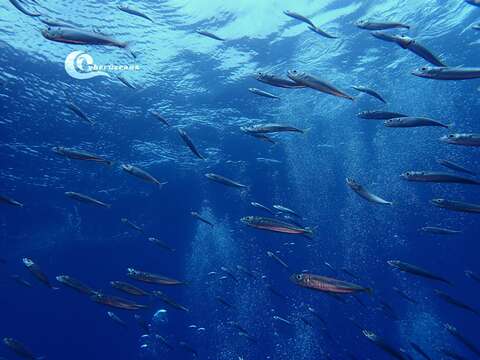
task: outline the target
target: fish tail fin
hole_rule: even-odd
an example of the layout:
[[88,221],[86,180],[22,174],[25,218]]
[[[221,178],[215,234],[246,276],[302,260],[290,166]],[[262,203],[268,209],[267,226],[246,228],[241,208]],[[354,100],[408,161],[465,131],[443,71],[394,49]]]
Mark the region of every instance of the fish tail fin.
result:
[[158,186],[160,190],[162,189],[164,185],[168,184],[168,182],[160,182],[159,181]]
[[311,239],[313,239],[315,237],[315,233],[316,227],[312,229],[311,227],[305,227],[305,231],[304,235]]
[[374,291],[373,288],[365,288],[365,292],[369,295],[372,296],[374,295]]
[[301,133],[306,134],[307,134],[311,131],[311,127],[301,130]]
[[447,123],[446,128],[450,128],[455,127],[455,122],[453,122],[448,124]]

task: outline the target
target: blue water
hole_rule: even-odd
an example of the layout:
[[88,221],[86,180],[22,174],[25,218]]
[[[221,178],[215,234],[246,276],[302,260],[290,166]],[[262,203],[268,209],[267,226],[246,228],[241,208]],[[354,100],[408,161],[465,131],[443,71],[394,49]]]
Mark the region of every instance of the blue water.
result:
[[[406,22],[412,30],[391,30],[417,39],[452,66],[479,66],[479,32],[470,28],[480,17],[480,9],[459,0],[429,1],[333,1],[173,0],[130,3],[154,19],[155,23],[118,11],[116,2],[44,0],[25,2],[24,6],[89,29],[95,28],[128,43],[137,60],[121,48],[61,44],[42,38],[43,23],[16,10],[8,0],[0,1],[0,193],[24,203],[23,209],[0,204],[0,257],[7,261],[0,265],[0,337],[13,337],[47,359],[190,359],[194,356],[179,345],[182,340],[197,350],[199,359],[348,359],[388,359],[388,355],[367,339],[350,319],[419,360],[408,341],[417,343],[434,359],[445,359],[438,349],[445,348],[471,359],[477,356],[447,332],[443,324],[450,323],[480,348],[477,316],[439,300],[433,289],[439,289],[479,309],[480,284],[464,275],[466,269],[479,272],[479,215],[450,212],[430,205],[431,198],[445,198],[480,203],[480,194],[475,186],[410,183],[398,176],[408,170],[443,170],[436,160],[445,157],[479,172],[478,149],[444,144],[438,138],[451,132],[480,132],[478,113],[480,80],[440,82],[409,75],[426,61],[399,47],[376,39],[353,25],[360,18]],[[315,231],[315,238],[265,232],[245,226],[239,218],[249,215],[268,216],[250,205],[251,200],[270,206],[277,203],[295,209]],[[138,64],[141,70],[122,73],[138,90],[128,88],[111,76],[77,81],[64,70],[64,58],[74,50],[86,51],[100,64]],[[353,102],[308,89],[280,89],[257,82],[253,75],[259,71],[285,76],[288,69],[302,70],[327,80],[357,97]],[[290,274],[304,270],[373,287],[374,295],[357,295],[364,306],[348,295],[344,303],[319,292],[298,287],[289,280]],[[151,324],[150,336],[138,325],[131,312],[108,308],[55,282],[55,275],[68,274],[99,290],[150,305],[137,313]],[[356,118],[359,111],[381,109],[434,118],[454,125],[453,129],[433,128],[392,129],[379,122]],[[275,135],[276,146],[241,133],[240,126],[277,122],[309,130],[304,134]],[[159,290],[191,309],[188,313],[176,310],[154,298],[129,297],[110,287],[110,280],[128,281],[148,290]],[[172,287],[136,283],[125,276],[128,266],[188,281],[188,285]],[[79,148],[116,160],[112,167],[66,159],[50,150],[55,146]],[[386,263],[393,258],[412,263],[448,278],[454,287],[398,272]],[[389,207],[366,202],[348,188],[344,178],[351,177],[394,204]],[[129,175],[119,168],[124,162],[141,167],[168,184],[161,190]],[[22,257],[31,257],[60,289],[53,291],[36,280],[22,264]],[[325,39],[307,29],[307,25],[282,14],[287,9],[303,14],[339,39]],[[110,210],[79,203],[64,196],[65,191],[84,193],[113,205]],[[250,186],[246,192],[211,182],[203,174],[213,171]],[[441,236],[422,233],[417,229],[429,225],[464,230],[459,236]],[[207,161],[198,160],[182,142],[175,127],[185,129]],[[388,100],[387,106],[350,88],[358,84],[375,88]],[[64,104],[71,99],[96,123],[92,126],[75,116]],[[169,253],[148,242],[149,235],[166,241],[177,250]],[[281,97],[280,101],[259,97],[246,90],[254,86]],[[256,339],[256,344],[240,335],[228,322],[237,321]],[[206,29],[226,39],[225,43],[196,34],[195,29]],[[120,223],[123,216],[146,229],[144,235]],[[415,305],[400,298],[391,288],[401,288],[419,303]],[[398,319],[389,318],[380,308],[380,300],[390,304]],[[156,109],[174,126],[168,129],[150,114]],[[106,317],[111,310],[128,323],[125,329]],[[213,228],[194,219],[189,212],[196,211],[215,224]],[[287,270],[265,254],[274,251],[290,266]],[[254,280],[236,270],[238,264],[260,275]],[[16,273],[31,283],[33,288],[24,287],[9,277]],[[223,278],[222,265],[233,271],[239,282]],[[175,350],[154,341],[154,333],[162,335]],[[17,356],[2,344],[0,355],[12,360]],[[310,305],[324,318],[326,326],[307,310]],[[230,310],[215,299],[218,295],[236,307]],[[154,313],[166,308],[167,316],[156,322]],[[341,271],[344,267],[359,277],[357,281]],[[281,163],[263,163],[256,158],[276,159]],[[283,298],[271,293],[267,284],[283,294]],[[274,320],[274,315],[287,319],[290,325]]]

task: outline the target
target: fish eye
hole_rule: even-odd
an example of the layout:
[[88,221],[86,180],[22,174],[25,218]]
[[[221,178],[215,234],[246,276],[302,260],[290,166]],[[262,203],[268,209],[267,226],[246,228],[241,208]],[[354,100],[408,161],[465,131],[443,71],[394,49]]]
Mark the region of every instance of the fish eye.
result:
[[302,275],[301,274],[297,274],[296,277],[297,280],[302,280]]
[[451,134],[447,136],[450,138],[454,138],[454,136],[455,135]]
[[426,71],[428,69],[426,67],[422,67],[421,69],[422,71]]
[[410,176],[411,175],[410,172],[406,172],[406,176]]

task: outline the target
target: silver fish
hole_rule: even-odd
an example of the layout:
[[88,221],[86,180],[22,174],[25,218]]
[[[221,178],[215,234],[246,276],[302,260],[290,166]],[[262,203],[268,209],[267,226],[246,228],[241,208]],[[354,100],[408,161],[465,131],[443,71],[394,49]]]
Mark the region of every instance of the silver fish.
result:
[[451,134],[444,136],[440,138],[440,141],[450,144],[466,146],[480,147],[480,134],[472,133],[458,133],[454,134]]
[[299,84],[319,91],[324,93],[343,98],[354,100],[354,98],[325,81],[317,78],[311,75],[304,72],[299,72],[296,70],[289,70],[287,74],[289,78]]
[[360,92],[362,92],[368,94],[384,103],[386,103],[386,101],[379,93],[374,90],[371,89],[364,86],[352,86],[352,88]]
[[449,229],[445,228],[430,226],[424,226],[426,227],[422,227],[420,230],[424,232],[439,235],[452,235],[461,233],[463,231]]
[[398,118],[394,118],[390,119],[384,121],[384,125],[387,127],[401,128],[422,127],[438,127],[449,128],[451,125],[446,125],[439,122],[435,120],[429,118],[419,117],[402,117]]
[[168,182],[161,182],[147,172],[135,166],[128,164],[124,164],[120,167],[126,172],[147,182],[152,183],[158,185],[160,189]]
[[477,180],[442,172],[420,171],[409,171],[400,175],[404,180],[418,182],[424,182],[447,183],[452,183],[469,184],[480,185],[480,181]]
[[102,207],[109,208],[112,206],[110,205],[86,195],[80,193],[74,192],[65,192],[65,195],[75,200],[86,203],[96,205]]
[[249,91],[257,95],[264,97],[276,99],[280,99],[279,97],[275,95],[265,91],[261,90],[257,88],[248,88]]
[[132,8],[126,5],[117,5],[118,9],[129,14],[144,18],[152,22],[154,21],[150,18],[150,17],[143,13],[138,10]]
[[480,68],[474,68],[452,67],[434,67],[424,66],[412,71],[412,75],[419,77],[437,80],[466,80],[480,78]]
[[450,210],[459,212],[474,213],[480,213],[480,205],[476,204],[468,203],[460,201],[455,201],[443,199],[434,199],[430,201],[434,205],[438,207],[443,208]]
[[379,204],[388,205],[392,205],[393,203],[385,200],[369,192],[361,185],[354,180],[350,178],[347,178],[346,181],[348,186],[355,192],[363,198],[367,200],[368,201],[373,202]]
[[211,32],[204,30],[196,30],[195,32],[206,37],[220,41],[225,41],[225,39],[220,37],[216,35]]
[[366,20],[360,20],[355,23],[355,24],[358,28],[366,30],[372,30],[376,31],[381,30],[394,29],[399,28],[410,29],[410,26],[408,25],[396,22],[374,22]]
[[215,182],[220,183],[224,185],[237,188],[248,189],[248,186],[235,181],[217,174],[213,173],[208,173],[204,175],[209,179]]

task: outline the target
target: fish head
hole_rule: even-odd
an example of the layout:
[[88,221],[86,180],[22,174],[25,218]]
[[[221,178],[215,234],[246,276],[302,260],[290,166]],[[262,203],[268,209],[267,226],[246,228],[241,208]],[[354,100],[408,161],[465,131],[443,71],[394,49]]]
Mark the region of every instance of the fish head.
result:
[[15,342],[16,341],[12,338],[7,337],[3,338],[4,345],[5,343],[8,346],[12,346]]
[[133,275],[137,273],[137,271],[135,269],[131,268],[127,268],[127,275]]
[[124,171],[129,172],[133,171],[133,166],[128,164],[122,164],[121,167]]
[[290,276],[290,280],[294,283],[300,285],[305,285],[309,283],[310,281],[308,274],[300,273],[295,273]]
[[291,80],[296,82],[297,81],[302,79],[305,75],[305,73],[304,72],[300,72],[296,70],[289,70],[287,73],[288,78],[292,79]]
[[349,187],[355,190],[358,189],[359,189],[360,186],[354,179],[350,178],[346,178],[346,182]]
[[455,332],[456,330],[457,329],[453,326],[447,323],[444,324],[445,329],[449,330],[447,331]]
[[400,263],[400,261],[398,260],[388,260],[387,262],[390,266],[394,267],[398,267]]
[[64,152],[64,148],[62,147],[53,147],[50,149],[54,152],[58,154],[62,154]]
[[23,264],[27,267],[29,267],[33,265],[34,265],[34,263],[31,259],[24,257],[22,260]]
[[369,24],[369,21],[365,20],[359,20],[355,22],[354,25],[360,28],[363,28]]
[[461,135],[459,134],[447,134],[449,135],[442,136],[440,139],[440,141],[447,143],[455,144],[461,137]]
[[435,78],[435,74],[437,73],[438,69],[438,67],[424,66],[417,68],[412,71],[411,74],[418,77],[427,78]]
[[68,278],[68,276],[64,275],[58,275],[60,276],[56,276],[56,280],[62,283],[64,283]]
[[257,72],[254,77],[255,77],[256,80],[260,81],[264,81],[264,79],[268,77],[268,75],[262,72]]
[[433,205],[440,206],[444,205],[445,201],[445,199],[432,199],[431,202]]
[[379,337],[376,334],[370,331],[366,330],[362,330],[362,334],[368,338],[369,339],[373,341],[374,341]]
[[418,178],[421,174],[422,176],[423,172],[415,171],[408,171],[401,174],[400,177],[406,180],[412,180]]
[[62,37],[63,32],[61,28],[50,27],[50,26],[40,31],[41,32],[43,37],[49,40],[56,40]]
[[211,173],[206,173],[205,176],[206,177],[209,179],[215,179],[215,174]]
[[247,217],[243,217],[239,220],[243,223],[249,225],[254,223],[254,221],[255,217],[253,216],[245,216]]

